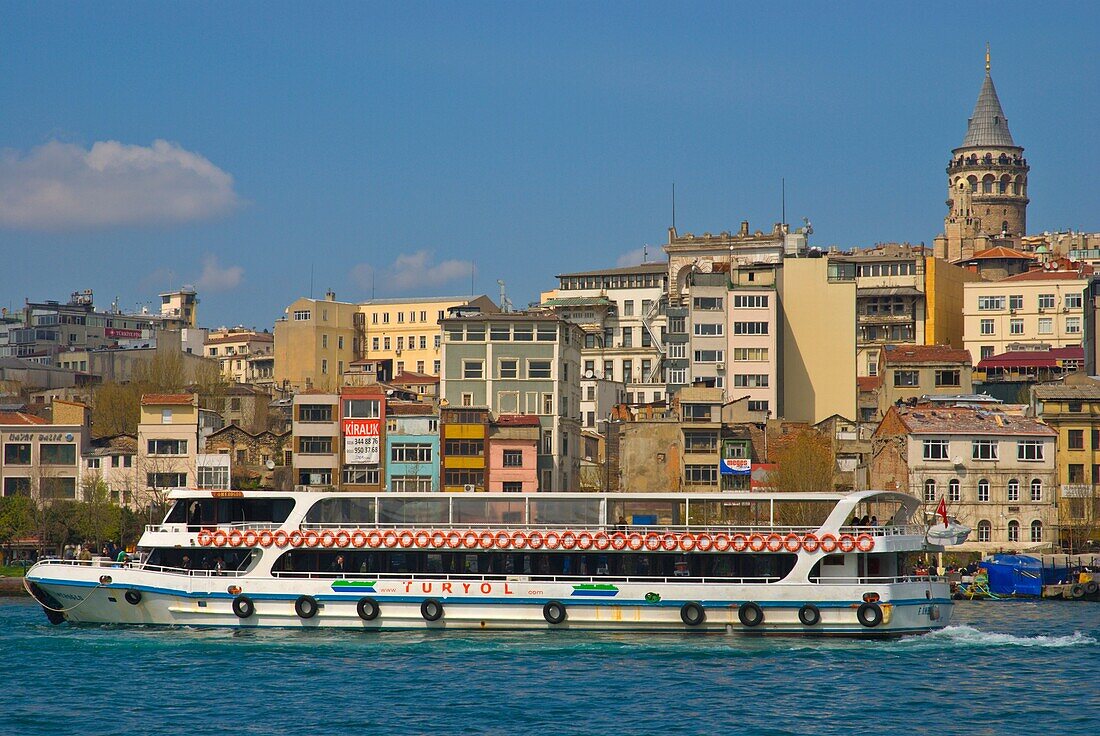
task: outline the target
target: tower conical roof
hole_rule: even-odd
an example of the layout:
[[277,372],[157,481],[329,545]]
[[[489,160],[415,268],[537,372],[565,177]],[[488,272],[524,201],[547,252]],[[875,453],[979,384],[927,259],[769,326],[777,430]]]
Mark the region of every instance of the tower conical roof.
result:
[[972,115],[969,120],[967,132],[961,147],[1015,147],[1009,128],[990,74],[988,68]]

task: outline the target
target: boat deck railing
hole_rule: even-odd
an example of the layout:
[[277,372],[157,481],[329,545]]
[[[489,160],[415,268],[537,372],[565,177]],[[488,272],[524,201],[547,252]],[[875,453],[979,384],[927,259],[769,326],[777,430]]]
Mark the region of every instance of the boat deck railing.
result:
[[272,576],[279,579],[340,579],[353,583],[358,579],[371,582],[390,580],[400,581],[433,582],[503,582],[528,584],[549,583],[602,584],[627,583],[698,583],[721,584],[763,584],[779,582],[783,578],[775,576],[750,577],[648,576],[549,574],[464,573],[458,574],[426,572],[412,573],[358,573],[353,575],[328,572],[305,572],[273,571]]
[[[423,523],[409,521],[390,523],[302,523],[296,526],[266,522],[240,522],[202,525],[154,524],[146,525],[144,529],[146,533],[197,533],[202,530],[222,530],[257,531],[283,529],[290,531],[294,529],[305,531],[344,530],[350,532],[361,530],[365,532],[395,530],[459,532],[473,531],[564,531],[614,534],[619,531],[625,534],[673,533],[716,534],[795,534],[802,535],[820,532],[820,526],[748,525],[637,525],[570,523],[548,524],[510,524],[487,522],[443,523]],[[864,534],[874,537],[909,536],[924,536],[928,530],[922,525],[892,525],[888,526],[842,526],[836,533],[856,536]]]
[[886,584],[919,583],[924,584],[931,582],[948,582],[947,578],[943,576],[915,575],[901,575],[903,576],[883,577],[811,577],[810,583],[829,585],[863,585]]
[[198,577],[238,577],[246,575],[246,571],[228,570],[219,571],[203,569],[190,569],[148,564],[140,561],[128,562],[119,562],[110,560],[106,558],[94,558],[90,560],[73,560],[51,559],[40,560],[34,567],[47,566],[85,567],[108,570],[112,569],[116,570],[123,569],[163,572]]

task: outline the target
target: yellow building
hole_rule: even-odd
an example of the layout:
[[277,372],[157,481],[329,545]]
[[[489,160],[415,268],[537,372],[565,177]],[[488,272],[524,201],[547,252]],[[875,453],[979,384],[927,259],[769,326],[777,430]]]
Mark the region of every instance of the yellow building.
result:
[[847,418],[857,417],[856,364],[856,285],[854,277],[849,279],[830,277],[829,260],[825,258],[786,258],[779,270],[777,285],[780,303],[780,405],[778,415],[790,421],[817,423],[835,414]]
[[964,290],[965,283],[981,281],[981,275],[931,256],[925,258],[924,288],[926,302],[925,345],[949,345],[960,349],[964,344],[964,322],[963,318]]
[[324,300],[300,298],[288,307],[283,318],[276,322],[274,335],[275,385],[296,389],[315,388],[333,391],[340,387],[341,375],[352,362],[359,359],[392,360],[394,374],[408,372],[436,376],[440,373],[441,350],[439,322],[451,308],[469,305],[477,307],[483,312],[498,312],[498,308],[487,296],[469,297],[430,297],[370,300],[362,303],[338,302],[330,291]]
[[140,506],[162,497],[166,491],[173,488],[197,487],[198,483],[199,419],[197,394],[144,394],[141,399],[137,441],[137,487],[145,490]]
[[1044,345],[1057,348],[1080,346],[1083,341],[1083,300],[1089,277],[1074,268],[1067,268],[1068,262],[1062,261],[997,281],[977,281],[964,284],[964,347],[969,351],[975,366],[981,359],[1008,352],[1010,345],[1023,344],[1033,347]]
[[191,287],[184,287],[176,291],[159,294],[161,301],[161,317],[168,319],[181,320],[183,326],[194,328],[197,324],[197,306],[199,302],[196,291]]
[[1066,376],[1063,383],[1044,384],[1031,387],[1032,412],[1058,432],[1056,460],[1058,510],[1063,544],[1073,552],[1081,551],[1090,536],[1095,539],[1100,536],[1096,523],[1100,516],[1100,499],[1097,492],[1100,487],[1100,383],[1084,374],[1076,373]]
[[489,488],[488,442],[490,425],[489,408],[464,406],[441,409],[441,476],[441,488],[446,492],[484,491]]

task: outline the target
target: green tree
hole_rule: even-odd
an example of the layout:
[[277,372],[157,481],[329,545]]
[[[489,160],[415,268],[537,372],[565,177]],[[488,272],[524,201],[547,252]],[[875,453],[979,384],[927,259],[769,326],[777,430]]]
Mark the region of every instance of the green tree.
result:
[[27,496],[11,496],[9,497],[0,497],[0,545],[9,545],[13,540],[33,534],[35,529],[35,511],[34,504],[31,498]]

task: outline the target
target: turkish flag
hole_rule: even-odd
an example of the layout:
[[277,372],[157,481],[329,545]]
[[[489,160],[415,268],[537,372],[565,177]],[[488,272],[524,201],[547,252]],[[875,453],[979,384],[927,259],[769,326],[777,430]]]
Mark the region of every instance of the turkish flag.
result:
[[945,529],[949,526],[946,503],[944,497],[941,497],[939,504],[937,508],[936,513],[942,518]]

